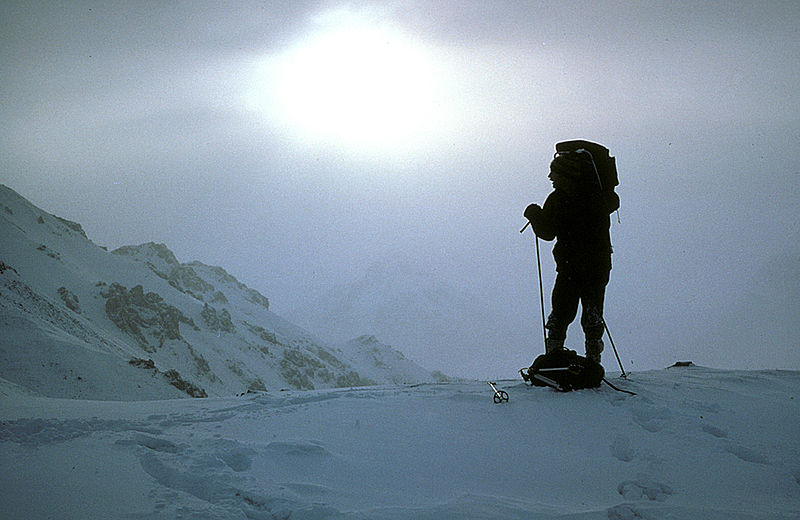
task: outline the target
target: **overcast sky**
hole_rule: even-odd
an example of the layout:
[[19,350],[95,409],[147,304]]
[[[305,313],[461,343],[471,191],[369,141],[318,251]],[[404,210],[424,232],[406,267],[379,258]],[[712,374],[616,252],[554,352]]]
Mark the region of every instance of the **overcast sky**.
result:
[[[534,338],[541,338],[533,236],[519,234],[526,204],[543,201],[550,189],[546,174],[556,141],[583,137],[604,143],[618,159],[622,207],[612,227],[615,255],[606,313],[626,362],[637,368],[658,367],[682,357],[717,367],[800,367],[800,345],[796,333],[800,272],[800,153],[800,3],[791,2],[509,2],[428,0],[387,2],[2,2],[0,15],[0,180],[47,211],[81,223],[91,239],[110,248],[150,241],[165,242],[182,261],[198,260],[220,266],[271,298],[275,312],[288,311],[334,285],[359,278],[373,263],[398,256],[476,294],[487,302],[487,311],[519,316]],[[509,364],[532,355],[540,346],[509,345]],[[552,285],[552,263],[544,262],[546,292]]]

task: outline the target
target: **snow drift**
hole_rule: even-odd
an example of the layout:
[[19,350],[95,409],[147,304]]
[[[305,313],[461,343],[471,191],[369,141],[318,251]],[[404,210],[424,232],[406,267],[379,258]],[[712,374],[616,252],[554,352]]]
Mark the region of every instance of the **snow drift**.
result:
[[800,517],[800,373],[784,371],[721,371],[696,366],[630,374],[613,382],[638,394],[634,397],[606,387],[563,394],[509,380],[497,384],[511,395],[509,403],[493,404],[491,388],[484,382],[468,382],[288,392],[231,398],[137,402],[70,401],[25,396],[6,386],[0,399],[0,508],[5,518],[295,519],[498,519],[653,519],[786,520]]

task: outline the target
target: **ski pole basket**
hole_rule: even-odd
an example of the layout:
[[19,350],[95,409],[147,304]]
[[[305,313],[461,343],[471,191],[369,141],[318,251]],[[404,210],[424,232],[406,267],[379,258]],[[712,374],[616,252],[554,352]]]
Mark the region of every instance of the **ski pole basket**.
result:
[[494,404],[498,404],[509,401],[509,396],[505,391],[497,389],[494,382],[487,382],[492,388],[494,392],[493,399]]

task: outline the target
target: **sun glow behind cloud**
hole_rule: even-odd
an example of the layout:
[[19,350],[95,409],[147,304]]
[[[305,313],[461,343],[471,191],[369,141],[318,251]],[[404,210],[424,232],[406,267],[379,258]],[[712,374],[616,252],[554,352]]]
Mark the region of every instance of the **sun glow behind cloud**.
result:
[[248,108],[260,113],[302,141],[338,146],[352,152],[403,153],[429,145],[455,127],[444,69],[437,65],[434,53],[398,29],[351,16],[344,20],[338,16],[280,54],[261,60],[257,65],[245,99]]

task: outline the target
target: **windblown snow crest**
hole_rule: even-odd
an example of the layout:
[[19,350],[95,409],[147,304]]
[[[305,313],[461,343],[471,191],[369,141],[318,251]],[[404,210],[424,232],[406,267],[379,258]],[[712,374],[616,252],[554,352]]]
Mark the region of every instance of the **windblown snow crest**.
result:
[[[124,400],[225,395],[286,389],[308,389],[392,383],[416,383],[435,380],[432,375],[384,344],[372,345],[381,354],[368,359],[354,346],[331,346],[271,312],[269,299],[220,268],[199,262],[181,263],[165,244],[152,243],[122,247],[110,252],[90,241],[80,225],[44,212],[5,186],[0,186],[0,328],[3,338],[0,353],[0,378],[33,393],[53,397]],[[388,365],[383,359],[394,359],[398,362]]]

